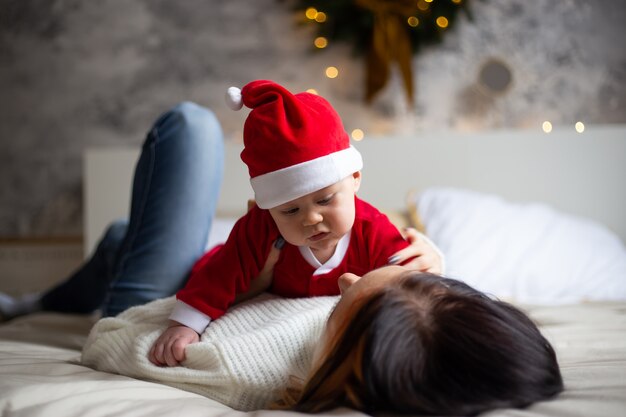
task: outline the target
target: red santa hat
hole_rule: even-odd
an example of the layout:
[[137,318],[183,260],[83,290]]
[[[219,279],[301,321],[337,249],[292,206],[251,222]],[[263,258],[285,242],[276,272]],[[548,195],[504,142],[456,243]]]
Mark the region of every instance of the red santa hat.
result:
[[264,209],[272,208],[333,184],[360,170],[363,164],[361,154],[350,145],[349,138],[337,113],[325,99],[318,95],[305,92],[294,95],[283,87],[271,81],[260,80],[249,83],[241,89],[229,87],[226,98],[228,105],[234,110],[240,110],[243,104],[252,109],[244,124],[244,148],[240,157],[248,167],[257,205]]

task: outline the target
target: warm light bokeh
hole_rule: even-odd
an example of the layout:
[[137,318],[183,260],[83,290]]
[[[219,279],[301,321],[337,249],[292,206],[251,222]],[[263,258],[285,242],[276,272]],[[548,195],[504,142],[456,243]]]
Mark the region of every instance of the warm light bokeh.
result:
[[552,130],[552,126],[551,122],[547,121],[544,121],[542,125],[542,128],[545,133],[550,133]]
[[325,73],[327,77],[332,79],[336,78],[339,74],[339,70],[335,67],[333,66],[329,66],[328,68],[327,66]]
[[363,130],[357,128],[352,131],[351,134],[352,139],[356,141],[360,141],[364,138],[364,134]]

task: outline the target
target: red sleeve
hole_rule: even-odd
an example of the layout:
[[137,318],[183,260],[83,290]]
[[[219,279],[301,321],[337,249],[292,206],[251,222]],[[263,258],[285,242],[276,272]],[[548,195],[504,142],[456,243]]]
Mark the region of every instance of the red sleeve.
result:
[[369,271],[374,269],[387,265],[390,257],[398,251],[409,246],[408,242],[404,239],[396,227],[391,222],[388,217],[369,204],[361,200],[357,200],[357,212],[362,219],[363,237],[366,241],[369,263]]
[[278,236],[278,231],[271,217],[267,211],[255,207],[236,222],[226,242],[221,246],[207,253],[197,261],[193,267],[188,281],[184,288],[177,293],[177,299],[208,315],[212,319],[216,319],[223,315],[232,304],[237,294],[247,291],[251,280],[257,277],[267,258],[272,243]]

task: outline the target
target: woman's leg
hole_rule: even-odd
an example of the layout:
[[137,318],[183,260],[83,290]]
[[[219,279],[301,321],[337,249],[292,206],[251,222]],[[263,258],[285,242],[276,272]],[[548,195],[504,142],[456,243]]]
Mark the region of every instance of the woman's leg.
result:
[[113,271],[112,281],[102,307],[104,316],[115,315],[129,307],[172,295],[183,286],[195,261],[203,254],[217,203],[223,172],[223,137],[219,123],[212,112],[195,104],[186,102],[179,105],[159,118],[145,141],[135,172],[128,229],[120,248]]
[[223,166],[223,140],[220,126],[212,112],[192,103],[182,103],[160,117],[148,134],[135,170],[129,222],[115,222],[108,228],[91,258],[76,271],[67,281],[45,293],[41,299],[30,297],[23,301],[29,305],[18,306],[19,301],[10,297],[0,300],[0,307],[7,305],[7,312],[1,311],[7,318],[16,314],[8,314],[8,307],[22,315],[40,309],[63,312],[88,313],[102,307],[104,315],[114,315],[129,307],[174,294],[185,282],[191,266],[203,253],[213,217],[221,185]]
[[127,220],[119,220],[109,225],[90,259],[86,262],[64,282],[43,294],[40,301],[41,310],[70,313],[88,314],[101,307],[109,288],[112,278],[112,273],[119,251],[120,246],[127,232],[128,224]]

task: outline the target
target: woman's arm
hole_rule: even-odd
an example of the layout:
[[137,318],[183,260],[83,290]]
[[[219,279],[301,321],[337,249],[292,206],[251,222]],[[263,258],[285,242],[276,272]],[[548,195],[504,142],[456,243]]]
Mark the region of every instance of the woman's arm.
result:
[[[280,252],[285,242],[283,238],[279,237],[273,244],[271,248],[265,264],[257,277],[251,281],[250,286],[247,292],[237,294],[234,301],[235,304],[248,300],[268,290],[272,283],[273,279],[273,268],[279,258]],[[256,201],[250,198],[247,202],[247,211],[252,210],[256,205]]]
[[279,258],[280,252],[284,243],[281,236],[271,247],[268,257],[264,266],[257,277],[251,281],[248,291],[244,293],[240,293],[236,295],[234,303],[235,304],[248,300],[268,290],[273,281],[273,268]]

